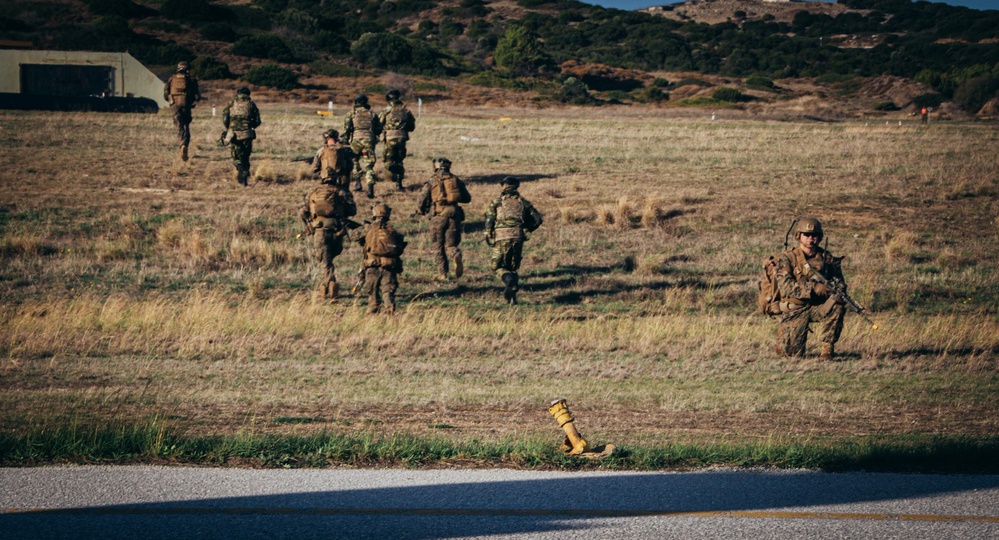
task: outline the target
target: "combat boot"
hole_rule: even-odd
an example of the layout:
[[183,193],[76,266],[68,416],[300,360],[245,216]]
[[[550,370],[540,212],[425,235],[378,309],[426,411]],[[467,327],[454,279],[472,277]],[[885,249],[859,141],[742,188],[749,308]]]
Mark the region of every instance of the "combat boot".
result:
[[244,171],[237,171],[237,182],[242,186],[248,186],[248,172]]
[[404,190],[403,183],[403,177],[401,176],[396,176],[394,179],[395,185],[396,183],[397,190],[402,191]]
[[328,299],[332,303],[337,303],[339,294],[339,284],[335,281],[333,281],[327,284],[325,298]]
[[508,304],[513,305],[517,304],[516,294],[517,292],[517,275],[510,273],[506,273],[502,275],[502,280],[505,286],[503,291],[504,297]]
[[368,183],[367,186],[366,195],[368,199],[373,199],[375,195],[374,194],[374,183]]
[[456,279],[462,277],[464,268],[463,267],[463,257],[460,252],[455,255],[453,259],[454,265],[454,275]]
[[180,156],[182,161],[188,161],[189,158],[188,153],[188,146],[186,145],[181,145],[180,149],[181,151]]
[[359,191],[357,192],[363,191],[363,190],[360,177],[357,177],[354,182],[353,191]]
[[820,358],[826,360],[830,360],[834,358],[835,354],[834,349],[834,345],[831,343],[822,343],[822,350],[820,354]]

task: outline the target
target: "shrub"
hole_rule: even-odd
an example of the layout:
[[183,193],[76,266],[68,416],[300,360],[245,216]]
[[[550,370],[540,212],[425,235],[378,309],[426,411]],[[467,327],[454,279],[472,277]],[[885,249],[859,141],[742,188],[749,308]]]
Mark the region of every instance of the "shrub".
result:
[[494,56],[497,65],[520,75],[546,74],[554,68],[554,61],[545,51],[535,34],[521,26],[511,26],[498,41],[495,51]]
[[711,97],[715,100],[723,102],[730,102],[734,103],[750,100],[749,96],[745,95],[735,88],[725,87],[721,87],[714,90]]
[[232,53],[240,55],[254,58],[269,59],[284,62],[294,62],[296,59],[291,50],[283,40],[276,35],[266,33],[253,36],[244,37],[235,42],[232,48]]
[[746,79],[745,83],[747,87],[753,88],[764,89],[773,89],[775,85],[772,80],[764,76],[758,75],[752,75]]
[[330,61],[320,60],[308,64],[314,71],[322,75],[334,77],[357,77],[368,74],[366,72],[346,65]]
[[640,99],[645,102],[655,102],[668,101],[670,97],[669,93],[657,87],[651,87],[644,90],[640,95]]
[[671,85],[667,79],[657,77],[652,81],[652,86],[658,88],[667,88]]
[[350,53],[358,61],[375,68],[390,69],[409,66],[413,57],[413,48],[406,39],[396,34],[385,32],[367,33],[360,36],[350,47]]
[[211,57],[199,56],[191,62],[191,73],[199,79],[204,80],[229,79],[233,77],[226,63]]
[[210,23],[203,26],[199,29],[202,36],[208,40],[229,42],[230,43],[234,42],[238,39],[238,35],[230,24],[222,23]]
[[255,67],[251,69],[241,77],[244,81],[261,86],[268,86],[280,90],[290,90],[298,87],[298,75],[292,71],[274,64],[266,64],[266,65]]
[[672,85],[676,88],[684,86],[693,85],[704,87],[709,87],[714,86],[710,83],[700,79],[692,78],[683,78]]
[[874,110],[881,111],[897,111],[901,109],[891,101],[886,101],[877,103],[873,106]]
[[958,104],[963,109],[970,112],[978,112],[986,102],[996,95],[999,88],[999,78],[987,75],[984,75],[967,80],[956,88],[954,92],[954,102]]
[[915,97],[913,100],[913,105],[918,108],[925,107],[939,107],[943,100],[943,96],[938,93],[926,93]]
[[563,83],[561,87],[553,96],[554,99],[563,103],[578,105],[585,105],[592,104],[596,101],[590,94],[586,84],[574,77],[568,77]]

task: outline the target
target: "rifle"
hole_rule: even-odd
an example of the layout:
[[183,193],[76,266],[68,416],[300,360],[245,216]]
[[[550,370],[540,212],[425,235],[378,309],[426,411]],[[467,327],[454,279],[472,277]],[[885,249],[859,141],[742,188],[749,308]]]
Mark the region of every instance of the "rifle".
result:
[[304,162],[310,165],[312,165],[314,161],[314,156],[296,156],[289,161],[294,162]]
[[847,293],[843,281],[837,278],[830,280],[821,275],[819,272],[811,271],[810,280],[823,284],[832,292],[833,296],[839,296],[848,307],[866,322],[871,325],[873,330],[878,330],[878,325],[865,315],[866,308],[855,301]]
[[229,131],[228,129],[224,129],[215,144],[219,147],[223,147],[228,146],[229,142],[229,136],[228,138]]

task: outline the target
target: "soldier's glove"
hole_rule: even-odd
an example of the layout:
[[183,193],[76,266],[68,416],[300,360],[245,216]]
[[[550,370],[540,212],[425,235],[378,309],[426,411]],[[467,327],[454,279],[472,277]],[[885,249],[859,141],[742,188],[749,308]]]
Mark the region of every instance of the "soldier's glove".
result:
[[486,241],[487,245],[491,247],[495,245],[495,240],[490,235],[486,234],[485,236],[484,234],[485,243]]
[[813,283],[813,292],[816,296],[826,298],[824,297],[829,297],[832,292],[829,287],[822,283]]

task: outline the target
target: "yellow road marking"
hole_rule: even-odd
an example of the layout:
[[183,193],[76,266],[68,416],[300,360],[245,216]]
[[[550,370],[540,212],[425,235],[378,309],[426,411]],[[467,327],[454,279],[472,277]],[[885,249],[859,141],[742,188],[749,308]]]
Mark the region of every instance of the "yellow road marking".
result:
[[166,507],[138,508],[128,507],[47,509],[43,508],[10,508],[0,509],[0,514],[92,515],[209,515],[214,514],[231,515],[389,515],[491,516],[560,517],[687,517],[710,518],[719,517],[761,519],[814,519],[960,522],[999,523],[999,516],[944,515],[940,514],[854,513],[791,511],[680,511],[646,510],[572,509],[453,509],[429,508],[234,508]]

